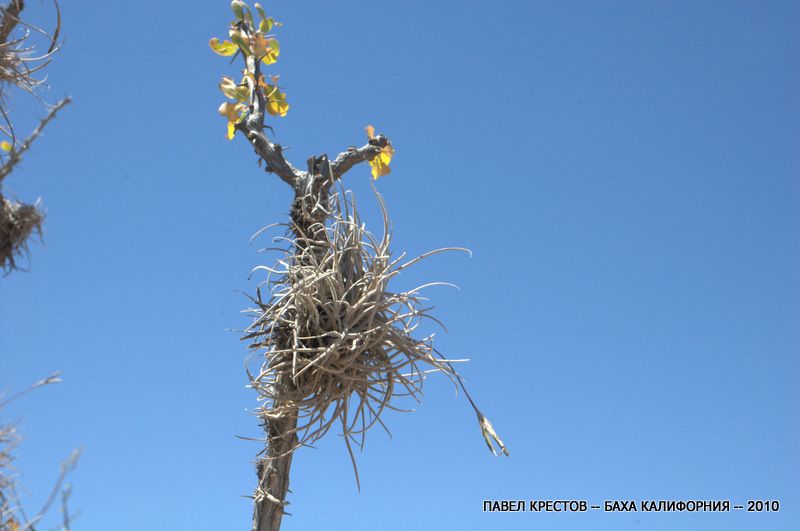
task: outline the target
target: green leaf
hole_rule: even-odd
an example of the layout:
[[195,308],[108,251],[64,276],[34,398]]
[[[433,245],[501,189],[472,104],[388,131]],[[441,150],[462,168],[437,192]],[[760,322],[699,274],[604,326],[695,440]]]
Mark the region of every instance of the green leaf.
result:
[[245,7],[244,14],[244,19],[248,24],[251,28],[254,28],[255,26],[252,14],[249,9]]
[[219,108],[217,112],[228,119],[227,132],[227,139],[232,139],[235,133],[235,125],[243,120],[247,108],[244,104],[225,102]]
[[276,24],[273,18],[267,16],[262,6],[257,2],[254,6],[258,12],[260,17],[260,21],[258,31],[263,34],[267,34],[272,28]]
[[224,56],[231,56],[235,54],[238,50],[238,46],[232,42],[228,41],[219,42],[219,38],[213,38],[209,40],[209,44],[213,51],[218,54]]
[[238,84],[232,79],[227,77],[223,77],[219,85],[220,89],[225,96],[229,98],[246,104],[250,99],[250,95],[247,85],[242,83]]
[[254,37],[254,49],[255,55],[261,59],[264,64],[268,65],[276,63],[280,52],[280,48],[277,39],[270,37],[271,38],[266,38],[259,34]]
[[254,55],[247,41],[246,36],[243,32],[236,31],[231,33],[230,37],[232,41],[241,49],[244,54],[248,55]]
[[272,50],[272,52],[276,58],[280,55],[280,45],[278,40],[273,37],[273,38],[268,38],[270,47]]
[[270,115],[283,117],[288,113],[289,105],[286,100],[286,94],[280,91],[280,89],[276,86],[262,81],[261,86],[263,87],[265,96],[267,100],[267,105],[266,110]]
[[236,17],[240,20],[244,18],[243,9],[247,6],[240,0],[233,0],[231,3],[231,7],[232,11]]
[[260,3],[255,3],[254,6],[257,11],[258,12],[261,19],[265,19],[267,18],[264,10]]
[[247,109],[246,105],[239,103],[224,102],[218,109],[219,114],[226,117],[230,121],[237,123],[242,119],[244,111]]

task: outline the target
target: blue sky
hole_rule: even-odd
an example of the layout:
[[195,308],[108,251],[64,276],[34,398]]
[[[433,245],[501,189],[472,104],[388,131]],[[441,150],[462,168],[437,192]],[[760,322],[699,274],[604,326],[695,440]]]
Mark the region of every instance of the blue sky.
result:
[[[448,356],[473,360],[460,368],[475,398],[510,447],[511,458],[494,458],[487,452],[470,409],[445,378],[430,378],[424,403],[413,413],[387,415],[393,438],[373,431],[358,459],[362,490],[358,492],[344,445],[336,433],[294,456],[290,513],[283,529],[508,529],[789,530],[800,522],[800,233],[800,47],[799,2],[453,2],[314,2],[277,0],[264,5],[280,21],[281,59],[275,67],[292,105],[288,117],[270,122],[293,162],[363,143],[367,123],[390,136],[397,150],[392,174],[377,183],[393,218],[395,252],[417,253],[447,245],[468,246],[475,255],[440,255],[399,277],[397,290],[430,280],[453,281],[460,289],[433,288],[428,293],[449,330],[438,334],[438,346]],[[246,350],[233,329],[245,327],[249,269],[267,260],[248,239],[259,228],[285,219],[291,194],[284,182],[260,170],[245,140],[226,141],[218,79],[238,70],[208,50],[208,38],[223,35],[231,17],[227,2],[83,2],[62,1],[64,47],[50,69],[48,99],[75,98],[4,185],[4,192],[30,202],[41,195],[48,212],[44,245],[33,244],[29,271],[0,279],[0,385],[18,388],[60,369],[66,383],[38,391],[8,408],[6,419],[21,419],[26,437],[17,462],[32,506],[41,503],[62,459],[80,445],[86,451],[74,476],[73,508],[82,512],[74,529],[199,530],[246,529],[251,518],[252,461],[260,446],[235,436],[259,436],[243,367]],[[675,514],[483,514],[482,499],[685,499],[780,499],[779,513]],[[358,167],[344,180],[358,195],[367,224],[379,229],[367,167]],[[15,95],[13,111],[19,131],[28,131],[43,113],[30,98]],[[52,27],[52,7],[29,1],[28,16]]]

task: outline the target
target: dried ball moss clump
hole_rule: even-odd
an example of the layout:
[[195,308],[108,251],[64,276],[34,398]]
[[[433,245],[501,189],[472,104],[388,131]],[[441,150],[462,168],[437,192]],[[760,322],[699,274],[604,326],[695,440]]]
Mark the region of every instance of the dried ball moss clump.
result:
[[[327,222],[313,224],[304,231],[295,225],[289,228],[292,235],[275,239],[289,245],[276,267],[258,266],[256,270],[267,271],[271,298],[265,302],[259,291],[253,300],[255,319],[244,338],[252,340],[251,349],[267,350],[257,374],[249,373],[251,386],[258,391],[264,403],[258,415],[271,421],[297,415],[297,440],[292,450],[320,439],[334,424],[339,423],[352,456],[351,441],[363,447],[365,432],[377,423],[386,428],[380,417],[385,409],[397,409],[393,404],[396,397],[409,396],[419,400],[425,373],[442,371],[458,385],[462,383],[451,362],[438,356],[432,345],[432,336],[416,339],[412,335],[424,318],[432,319],[419,294],[423,288],[441,283],[430,283],[411,290],[396,293],[388,290],[389,281],[406,268],[431,255],[460,248],[439,249],[409,260],[403,255],[391,257],[388,214],[380,197],[377,193],[383,215],[383,236],[379,239],[366,230],[359,217],[351,191],[330,196]],[[505,450],[488,422],[476,409],[483,433]]]
[[379,241],[365,229],[359,218],[351,195],[340,193],[330,198],[332,216],[327,224],[311,225],[307,235],[294,226],[295,237],[278,238],[291,245],[276,268],[261,266],[257,268],[268,272],[271,297],[268,303],[256,296],[255,320],[246,338],[253,338],[252,349],[268,349],[259,373],[250,376],[252,385],[266,402],[258,414],[270,420],[297,413],[298,446],[315,441],[324,436],[334,423],[339,422],[349,444],[358,437],[363,445],[363,434],[376,423],[381,423],[380,416],[384,408],[392,408],[392,398],[399,396],[418,397],[426,370],[432,369],[454,376],[452,367],[434,354],[430,337],[415,340],[411,334],[428,315],[420,303],[418,289],[397,293],[387,291],[388,282],[403,269],[434,252],[403,263],[403,256],[391,259],[388,220],[384,209],[384,235]]
[[16,261],[27,252],[27,240],[34,231],[41,235],[41,226],[44,216],[37,206],[11,201],[0,195],[0,267],[7,273],[16,268]]

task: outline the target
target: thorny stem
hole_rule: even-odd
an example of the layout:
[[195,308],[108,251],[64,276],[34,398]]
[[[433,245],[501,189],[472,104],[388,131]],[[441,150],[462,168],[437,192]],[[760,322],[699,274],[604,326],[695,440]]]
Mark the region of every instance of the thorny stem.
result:
[[[292,187],[295,193],[291,209],[292,229],[298,242],[314,241],[313,234],[329,216],[325,207],[333,182],[358,163],[372,160],[390,142],[385,136],[377,136],[361,148],[352,147],[340,154],[331,163],[326,154],[308,159],[308,171],[299,170],[286,159],[281,146],[271,141],[265,134],[264,115],[266,100],[263,91],[257,86],[261,77],[260,60],[251,55],[246,57],[247,83],[251,95],[249,115],[236,126],[251,143],[256,153],[266,164],[266,170],[275,174]],[[292,456],[298,444],[297,430],[298,412],[296,407],[279,418],[271,418],[265,414],[263,421],[267,443],[265,457],[259,458],[256,464],[258,483],[254,496],[253,531],[278,531],[285,510]],[[276,409],[285,408],[279,397],[290,394],[294,385],[290,378],[283,378],[275,382],[276,393],[278,397],[272,407]],[[276,345],[277,349],[292,349],[293,345],[287,340]]]
[[33,142],[41,133],[44,128],[56,115],[62,108],[71,102],[71,98],[67,97],[55,104],[41,121],[28,138],[27,138],[17,147],[12,150],[7,161],[0,169],[0,184],[3,180],[21,160],[23,154],[30,146]]

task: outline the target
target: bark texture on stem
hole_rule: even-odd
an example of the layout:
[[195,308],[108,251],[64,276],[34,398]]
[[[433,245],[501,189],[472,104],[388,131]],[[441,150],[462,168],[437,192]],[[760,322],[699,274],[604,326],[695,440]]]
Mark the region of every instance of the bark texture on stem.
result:
[[267,457],[258,459],[256,466],[258,485],[254,498],[253,531],[276,531],[280,529],[281,521],[287,504],[286,497],[289,487],[290,468],[294,450],[297,445],[297,436],[295,432],[297,424],[296,412],[294,416],[278,419],[267,419],[264,426],[269,442],[267,449]]

